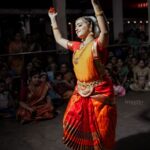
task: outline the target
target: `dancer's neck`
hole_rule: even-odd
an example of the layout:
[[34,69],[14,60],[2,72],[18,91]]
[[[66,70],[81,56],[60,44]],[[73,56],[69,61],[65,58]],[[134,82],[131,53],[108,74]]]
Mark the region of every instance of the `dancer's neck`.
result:
[[85,46],[86,45],[93,40],[94,40],[94,38],[90,33],[86,38],[82,40],[82,44]]

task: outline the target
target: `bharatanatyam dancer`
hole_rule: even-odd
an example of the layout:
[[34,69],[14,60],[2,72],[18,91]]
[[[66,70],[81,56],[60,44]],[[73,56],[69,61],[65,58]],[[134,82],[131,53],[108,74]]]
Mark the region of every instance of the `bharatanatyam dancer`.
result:
[[[77,84],[66,109],[63,120],[63,143],[71,149],[76,150],[112,150],[115,145],[115,135],[117,118],[117,114],[113,87],[111,79],[106,75],[105,70],[105,64],[108,57],[107,48],[109,40],[109,36],[107,22],[102,8],[97,0],[91,0],[92,5],[95,13],[96,18],[92,16],[84,16],[77,19],[75,23],[75,30],[77,35],[81,41],[70,41],[63,38],[60,32],[57,22],[56,15],[57,17],[57,12],[52,7],[48,12],[50,19],[52,28],[56,42],[66,49],[72,50],[73,54],[73,61],[74,70],[77,80]],[[97,29],[101,29],[100,30],[99,34]]]

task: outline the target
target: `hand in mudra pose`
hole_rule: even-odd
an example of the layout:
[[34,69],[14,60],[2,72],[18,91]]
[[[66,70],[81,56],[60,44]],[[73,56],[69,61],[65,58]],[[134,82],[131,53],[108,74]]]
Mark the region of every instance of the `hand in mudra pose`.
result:
[[57,13],[55,9],[56,8],[50,7],[48,11],[48,15],[51,19],[57,16]]

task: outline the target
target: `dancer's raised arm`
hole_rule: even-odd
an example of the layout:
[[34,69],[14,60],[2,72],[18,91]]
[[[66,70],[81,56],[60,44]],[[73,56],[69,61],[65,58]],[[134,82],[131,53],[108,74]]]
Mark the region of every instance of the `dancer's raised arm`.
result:
[[60,32],[57,22],[56,15],[57,17],[57,12],[53,9],[55,8],[50,8],[48,12],[48,15],[51,21],[51,24],[54,36],[55,39],[58,44],[67,49],[68,45],[67,47],[68,41],[68,40],[63,38],[61,33]]
[[95,14],[95,15],[97,19],[100,30],[100,33],[98,39],[101,44],[105,47],[108,45],[109,37],[109,33],[108,33],[109,31],[107,21],[101,6],[99,2],[99,0],[91,0]]

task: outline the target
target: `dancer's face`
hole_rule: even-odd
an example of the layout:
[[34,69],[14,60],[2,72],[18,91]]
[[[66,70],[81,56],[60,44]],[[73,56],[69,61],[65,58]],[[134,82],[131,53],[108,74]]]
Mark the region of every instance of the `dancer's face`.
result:
[[81,39],[85,39],[90,32],[89,24],[88,20],[87,22],[84,18],[79,18],[78,20],[77,18],[75,25],[75,29],[77,36]]

